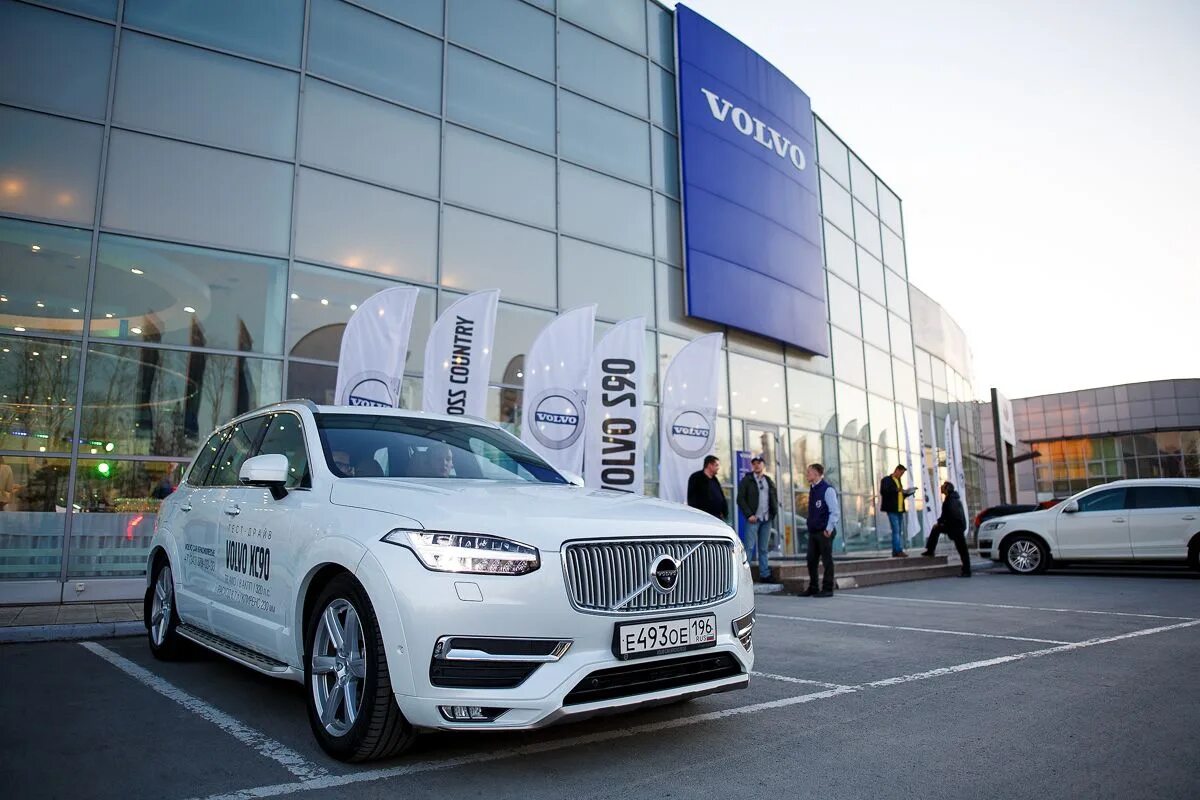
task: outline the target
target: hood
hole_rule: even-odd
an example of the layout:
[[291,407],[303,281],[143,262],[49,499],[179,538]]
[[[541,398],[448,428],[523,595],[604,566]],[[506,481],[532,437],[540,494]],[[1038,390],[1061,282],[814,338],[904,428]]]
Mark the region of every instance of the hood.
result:
[[337,480],[331,492],[332,504],[394,513],[417,521],[427,530],[501,535],[546,550],[557,550],[564,541],[583,538],[686,536],[724,536],[735,539],[733,529],[707,514],[687,507],[637,495],[565,485],[483,480],[367,478]]

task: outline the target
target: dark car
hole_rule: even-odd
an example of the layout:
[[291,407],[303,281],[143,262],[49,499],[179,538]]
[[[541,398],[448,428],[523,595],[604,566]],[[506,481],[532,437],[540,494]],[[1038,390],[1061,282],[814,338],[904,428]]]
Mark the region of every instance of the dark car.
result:
[[975,515],[973,522],[973,531],[976,536],[982,523],[992,518],[1006,516],[1040,510],[1052,507],[1062,502],[1063,498],[1056,498],[1033,504],[1002,504],[987,508]]

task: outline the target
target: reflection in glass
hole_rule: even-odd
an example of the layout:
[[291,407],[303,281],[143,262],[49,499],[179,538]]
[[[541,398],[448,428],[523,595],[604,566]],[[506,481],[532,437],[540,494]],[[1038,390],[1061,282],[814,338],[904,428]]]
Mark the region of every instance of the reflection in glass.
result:
[[76,514],[73,519],[68,575],[74,577],[94,576],[98,577],[139,576],[145,573],[146,560],[155,527],[155,520],[160,504],[178,488],[186,462],[149,462],[100,459],[83,459],[78,462],[74,501]]
[[105,234],[100,238],[92,313],[91,336],[97,338],[118,338],[159,343],[280,354],[287,263],[283,261]]
[[642,52],[646,50],[646,30],[645,7],[642,0],[607,0],[601,4],[590,0],[559,0],[559,12],[563,18],[575,22],[629,48]]
[[13,213],[91,225],[93,221],[103,130],[101,126],[0,106],[0,213]]
[[80,347],[78,343],[14,336],[0,336],[0,449],[60,453],[69,453],[74,429]]
[[838,415],[838,423],[843,437],[858,437],[866,434],[869,428],[867,397],[865,392],[840,381],[835,381]]
[[[562,164],[560,171],[560,227],[563,232],[611,245],[650,254],[653,244],[651,225],[651,191],[569,164]],[[675,205],[677,223],[678,204]],[[661,198],[668,204],[674,202]]]
[[783,366],[733,353],[729,353],[731,408],[733,416],[756,421],[782,422],[788,418],[784,385]]
[[71,335],[81,334],[91,236],[87,231],[0,218],[0,332],[12,332],[19,327],[29,332],[49,332]]
[[835,414],[833,381],[828,378],[790,368],[787,370],[788,394],[790,403],[789,422],[793,425],[836,435],[836,427],[832,426]]
[[105,113],[114,27],[20,3],[0,3],[0,101],[32,106],[102,120]]
[[293,66],[299,66],[304,10],[304,4],[292,0],[259,0],[249,3],[238,0],[208,0],[198,3],[187,0],[125,0],[124,24],[139,27]]
[[499,287],[504,297],[554,307],[556,298],[555,237],[552,233],[452,207],[445,207],[443,215],[442,258],[442,284],[448,287],[473,291]]
[[650,183],[650,159],[649,126],[644,122],[566,91],[559,91],[559,152],[564,157],[624,178],[643,183]]
[[259,359],[110,344],[94,344],[89,347],[85,380],[81,427],[82,448],[107,449],[107,443],[113,443],[113,456],[128,454],[191,456],[216,426],[239,414],[280,399],[281,362]]
[[550,227],[555,225],[556,204],[555,161],[552,157],[452,125],[447,125],[445,133],[445,170],[443,192],[445,200],[519,220]]
[[68,498],[69,459],[61,458],[0,456],[0,574],[0,581],[7,579],[60,578],[61,556]]
[[555,94],[553,85],[454,47],[448,53],[446,84],[446,112],[448,118],[529,146],[553,153],[555,145]]
[[449,38],[453,41],[548,80],[554,80],[555,39],[553,16],[541,12],[518,0],[453,0],[449,6]]
[[311,400],[320,405],[334,404],[337,366],[289,361],[286,396],[290,398]]
[[[647,60],[569,24],[560,24],[558,57],[559,77],[561,85],[642,118],[648,117]],[[609,4],[594,4],[598,8]],[[645,50],[643,44],[637,49]]]
[[443,0],[357,0],[358,4],[393,18],[436,34],[441,34],[443,27]]
[[854,337],[834,327],[831,331],[832,354],[835,372],[838,378],[852,383],[858,386],[865,386],[865,369],[862,342]]
[[597,316],[609,319],[622,319],[639,315],[647,316],[648,325],[652,325],[654,266],[651,260],[565,237],[561,237],[559,305],[568,308],[590,303],[598,303]]

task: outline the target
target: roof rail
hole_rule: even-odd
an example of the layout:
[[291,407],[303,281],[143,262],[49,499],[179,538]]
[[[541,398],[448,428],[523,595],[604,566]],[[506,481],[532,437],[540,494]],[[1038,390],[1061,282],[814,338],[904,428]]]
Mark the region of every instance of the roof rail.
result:
[[297,398],[295,399],[287,399],[266,404],[239,416],[244,416],[256,413],[278,406],[285,404],[297,404],[302,405],[313,413],[318,413],[318,407],[312,400],[305,398]]

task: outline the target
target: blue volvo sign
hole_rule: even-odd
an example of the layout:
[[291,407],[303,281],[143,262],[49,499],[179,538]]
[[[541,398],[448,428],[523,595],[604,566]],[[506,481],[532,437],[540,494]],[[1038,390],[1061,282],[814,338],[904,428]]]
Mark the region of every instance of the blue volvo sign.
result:
[[687,314],[770,337],[821,355],[829,355],[818,185],[811,106],[808,96],[771,64],[718,26],[681,4],[676,7],[677,66],[680,126]]

